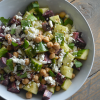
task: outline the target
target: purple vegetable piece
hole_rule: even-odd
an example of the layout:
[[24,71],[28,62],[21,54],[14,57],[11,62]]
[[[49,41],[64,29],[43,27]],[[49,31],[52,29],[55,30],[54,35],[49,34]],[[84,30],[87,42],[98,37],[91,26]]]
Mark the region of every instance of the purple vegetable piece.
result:
[[47,86],[45,85],[43,85],[41,84],[38,90],[40,92],[44,92],[42,91],[46,90]]
[[62,78],[62,74],[60,73],[59,72],[56,76],[56,82],[60,83],[58,84],[61,85],[62,85],[66,78]]
[[77,38],[76,43],[75,41],[75,46],[80,47],[78,48],[84,49],[86,45],[85,41],[81,38]]
[[42,25],[43,30],[46,31],[50,31],[51,29],[50,25],[46,22],[43,22]]
[[47,22],[48,20],[49,22],[49,17],[54,16],[54,14],[52,10],[50,10],[46,11],[43,15],[43,16]]
[[16,84],[14,81],[13,83],[9,84],[7,88],[7,90],[13,93],[19,93],[21,91],[17,89]]
[[5,35],[1,33],[0,32],[0,37],[5,38]]
[[55,51],[55,54],[58,55],[59,55],[62,49],[60,47],[60,49]]
[[80,66],[78,69],[75,65],[72,67],[78,71],[82,70],[81,69]]
[[1,57],[0,60],[0,68],[2,68],[6,67],[6,62],[7,58],[3,57]]
[[0,33],[4,33],[4,28],[3,30],[1,25],[0,27]]
[[[20,79],[20,76],[15,75],[15,78],[19,81],[23,80],[22,79],[21,77]],[[20,74],[22,74],[21,72]]]
[[19,45],[15,47],[13,45],[13,48],[15,51],[19,49],[20,46]]
[[12,54],[11,53],[7,53],[6,56],[9,60],[12,56]]
[[43,95],[42,100],[49,100],[52,95],[52,92],[48,91],[50,90],[45,90],[44,94]]
[[49,54],[47,53],[45,53],[44,61],[47,61],[47,63],[52,63],[51,59],[49,59]]
[[0,84],[2,84],[6,86],[9,84],[9,77],[10,76],[6,75],[4,76],[4,80],[0,81]]
[[75,32],[73,33],[73,37],[76,41],[79,36],[79,32]]
[[10,24],[12,24],[16,23],[17,25],[21,25],[21,23],[19,19],[15,19],[17,18],[15,16],[11,19]]
[[18,42],[18,45],[22,45],[21,39],[19,38],[17,38],[16,41],[17,44]]

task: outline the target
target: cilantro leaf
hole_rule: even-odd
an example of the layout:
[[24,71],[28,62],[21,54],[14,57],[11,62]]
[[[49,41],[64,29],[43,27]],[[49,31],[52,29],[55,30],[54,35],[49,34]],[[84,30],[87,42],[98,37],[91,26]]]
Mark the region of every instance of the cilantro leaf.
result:
[[26,72],[19,77],[21,78],[26,78],[27,77],[27,73]]
[[67,46],[69,46],[69,48],[74,49],[72,48],[76,45],[73,43],[71,43]]
[[3,73],[0,78],[1,82],[2,81],[4,80]]
[[77,69],[78,68],[82,66],[82,63],[79,61],[75,60],[74,63]]
[[16,30],[17,29],[12,28],[11,31],[11,35],[15,34]]
[[29,43],[25,38],[23,46],[26,50],[27,47],[28,49]]
[[68,24],[73,25],[73,21],[69,18],[64,21],[64,26]]
[[1,22],[5,25],[7,25],[10,19],[9,18],[7,19],[3,18],[5,17],[0,17]]
[[42,79],[42,76],[39,77],[40,83]]
[[12,44],[14,47],[18,46],[18,44],[14,42],[12,42]]
[[55,77],[55,75],[50,69],[49,74],[50,76]]

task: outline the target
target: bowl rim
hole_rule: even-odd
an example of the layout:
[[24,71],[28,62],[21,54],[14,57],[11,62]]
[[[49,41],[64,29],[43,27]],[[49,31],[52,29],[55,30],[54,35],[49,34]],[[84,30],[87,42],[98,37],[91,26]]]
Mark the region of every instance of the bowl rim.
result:
[[[86,81],[92,69],[95,57],[95,43],[93,33],[89,24],[85,17],[79,9],[74,5],[66,0],[62,0],[66,2],[70,5],[70,6],[77,10],[78,13],[82,16],[88,27],[92,37],[93,45],[93,55],[92,62],[90,66],[91,66],[89,71],[84,81],[82,82],[84,83],[81,83],[80,87],[76,89],[76,91],[74,91],[74,94],[73,92],[71,96],[70,97],[69,95],[67,99],[74,95],[77,91],[78,92],[78,91],[83,85]],[[5,1],[9,1],[7,0],[2,0],[1,2],[0,0],[0,4]],[[6,98],[0,95],[2,98],[6,99]]]

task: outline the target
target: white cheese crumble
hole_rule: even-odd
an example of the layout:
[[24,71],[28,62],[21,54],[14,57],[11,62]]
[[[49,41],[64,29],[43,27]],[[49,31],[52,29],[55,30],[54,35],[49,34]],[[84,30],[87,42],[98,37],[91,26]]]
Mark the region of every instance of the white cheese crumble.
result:
[[3,44],[6,46],[8,46],[8,42],[4,41],[3,40]]
[[17,65],[16,67],[15,65],[13,73],[17,74],[17,71],[16,73],[17,69]]
[[49,24],[52,29],[53,25],[53,24],[51,20],[49,20]]
[[20,16],[22,16],[22,13],[19,11],[17,15]]
[[33,21],[32,23],[35,29],[36,28],[42,28],[42,21]]
[[23,18],[21,16],[15,15],[16,19],[22,20]]
[[5,29],[5,26],[2,26],[2,29]]
[[37,83],[38,88],[40,85],[40,83]]
[[74,28],[76,27],[74,25],[71,30],[71,32],[73,32],[78,31]]
[[36,46],[32,43],[35,43],[32,41],[28,43],[30,44],[28,45],[32,46],[33,50],[35,47]]
[[10,27],[6,27],[4,31],[5,33],[11,30]]
[[50,76],[48,76],[44,78],[45,82],[46,80],[48,84],[55,85],[55,80],[52,80],[54,79]]
[[19,48],[17,52],[20,54],[22,54],[22,52]]
[[15,23],[11,25],[11,29],[16,29],[16,24]]
[[31,78],[31,74],[29,73],[27,73],[27,77],[30,78]]
[[25,65],[25,60],[16,58],[14,55],[12,58],[9,59],[12,59],[14,63],[18,63],[22,65]]
[[12,38],[12,42],[16,42],[16,38],[15,40],[12,36],[11,40]]
[[52,68],[52,72],[53,71],[57,73],[60,72],[59,68],[57,68],[59,67],[54,64]]
[[68,42],[68,43],[72,43],[74,39],[71,37],[69,37]]
[[59,55],[58,63],[58,67],[59,69],[62,65],[63,58],[66,53],[65,53],[63,49],[62,49],[60,54]]
[[61,44],[62,40],[61,41],[59,37],[58,39],[58,43]]
[[70,64],[71,69],[73,67],[74,63],[72,61]]
[[21,24],[20,26],[19,24],[16,28],[16,36],[19,37],[21,37],[19,35],[22,30]]
[[66,76],[62,75],[61,74],[61,78],[64,78]]

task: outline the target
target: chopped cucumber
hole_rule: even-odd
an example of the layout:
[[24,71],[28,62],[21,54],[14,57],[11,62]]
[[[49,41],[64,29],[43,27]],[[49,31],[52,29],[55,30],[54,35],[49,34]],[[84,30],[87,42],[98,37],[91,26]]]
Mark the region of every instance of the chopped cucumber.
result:
[[34,21],[38,19],[34,16],[35,15],[28,13],[30,12],[26,12],[24,16],[23,15],[23,20],[27,20]]
[[55,23],[57,24],[61,24],[60,18],[59,15],[54,15],[56,16],[51,16],[50,19],[51,20]]
[[62,47],[64,44],[64,34],[60,33],[55,33],[55,42],[58,42]]
[[43,14],[48,10],[50,9],[48,8],[39,8],[39,11]]
[[29,26],[27,27],[31,26],[31,21],[29,20],[21,20],[21,26],[25,29],[26,26]]
[[35,82],[31,82],[30,84],[25,85],[23,89],[34,94],[37,94],[38,90],[38,87],[36,83]]
[[66,66],[71,67],[71,63],[74,59],[75,58],[72,54],[68,53],[64,58],[63,61],[63,65]]
[[71,32],[72,26],[69,24],[67,24],[66,27],[68,27],[69,33]]
[[0,58],[6,56],[4,55],[8,52],[6,48],[4,47],[3,46],[0,50]]
[[46,48],[43,42],[38,43],[40,44],[36,44],[35,49],[32,51],[35,53],[40,53],[47,52],[48,51],[47,46]]
[[53,34],[48,31],[46,32],[42,35],[47,36],[48,36],[51,41],[54,37]]
[[35,59],[31,59],[31,69],[35,70],[36,71],[40,71],[42,66],[42,63],[38,61]]
[[65,81],[61,86],[62,89],[67,90],[70,86],[72,83],[70,79],[66,79]]
[[87,58],[89,53],[89,49],[84,49],[80,50],[77,52],[77,56],[76,57],[77,59],[86,60]]
[[73,69],[73,68],[66,66],[62,66],[60,69],[60,70],[62,74],[63,75],[68,78],[72,79]]
[[48,90],[54,94],[55,88],[53,87],[47,86],[47,90]]
[[65,42],[63,46],[61,46],[61,49],[65,50],[64,51],[64,52],[68,52],[69,50],[69,48],[67,44]]
[[69,38],[69,34],[65,34],[65,38],[67,42]]
[[28,57],[31,58],[35,55],[33,52],[33,51],[32,47],[29,47],[25,49],[25,52]]
[[61,33],[68,33],[69,30],[67,29],[69,28],[58,24],[55,24],[54,31],[54,32]]

